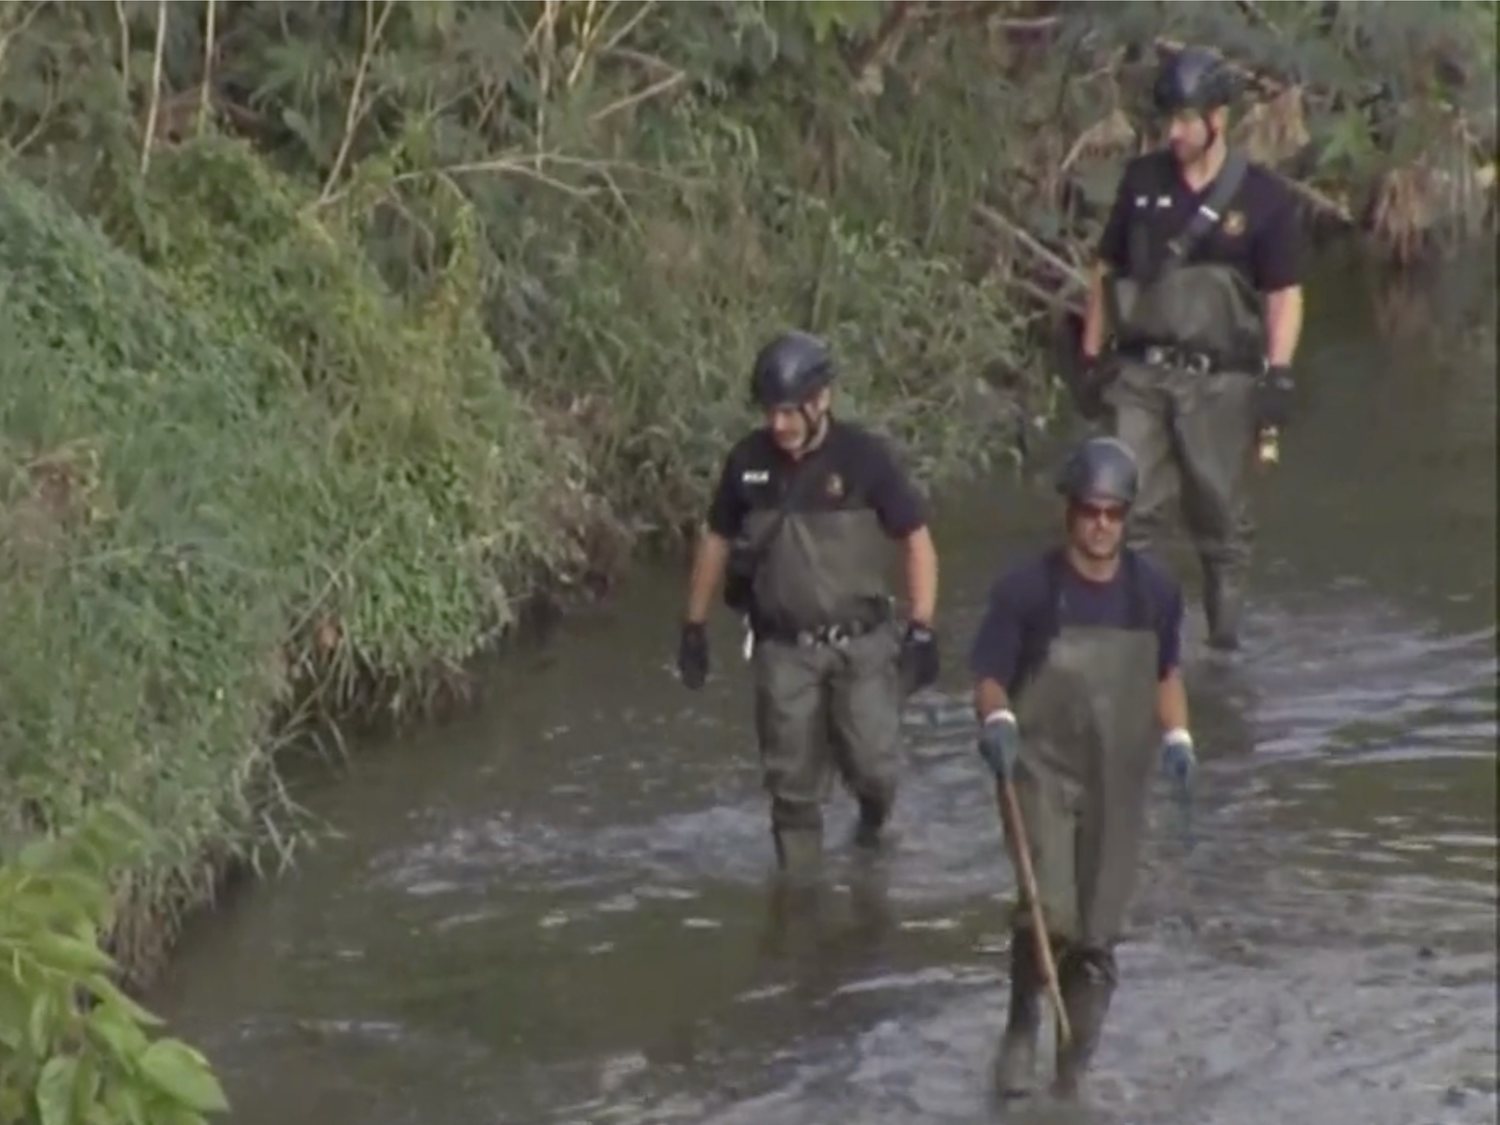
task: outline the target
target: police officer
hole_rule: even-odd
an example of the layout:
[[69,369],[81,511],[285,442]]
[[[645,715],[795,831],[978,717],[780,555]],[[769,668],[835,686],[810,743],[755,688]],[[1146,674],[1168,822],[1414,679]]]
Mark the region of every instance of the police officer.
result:
[[[1183,512],[1203,568],[1205,609],[1211,647],[1238,648],[1240,616],[1254,530],[1245,492],[1258,432],[1285,426],[1294,397],[1291,368],[1303,321],[1295,203],[1284,183],[1227,147],[1228,109],[1236,94],[1236,81],[1216,54],[1191,47],[1165,60],[1154,86],[1154,105],[1168,123],[1169,147],[1136,159],[1127,166],[1099,245],[1081,344],[1083,367],[1078,393],[1081,412],[1095,419],[1112,407],[1114,433],[1131,447],[1140,463],[1141,483],[1127,542],[1144,549],[1158,537],[1180,485]],[[1239,184],[1219,207],[1215,188]],[[1200,217],[1196,241],[1187,228],[1196,215]],[[1109,334],[1113,335],[1113,356],[1103,354]]]
[[[1122,546],[1124,520],[1137,495],[1137,466],[1129,449],[1113,437],[1096,437],[1081,445],[1064,464],[1057,487],[1066,500],[1064,544],[1011,569],[996,582],[970,652],[981,754],[1001,782],[1009,778],[1015,789],[1073,1040],[1058,1052],[1055,1091],[1075,1096],[1096,1045],[1116,982],[1115,946],[1134,887],[1150,778],[1155,760],[1185,788],[1195,761],[1179,658],[1182,599],[1176,581],[1146,557]],[[1022,901],[1013,919],[1009,1015],[995,1069],[998,1088],[1007,1097],[1030,1090],[1044,984],[1027,901]]]
[[[938,566],[924,501],[885,442],[856,425],[836,419],[830,408],[835,365],[823,340],[793,331],[766,344],[753,363],[752,397],[767,420],[728,453],[695,555],[677,661],[684,684],[694,690],[704,683],[710,662],[705,623],[716,588],[725,578],[725,601],[746,618],[752,639],[756,725],[779,865],[802,874],[816,870],[822,851],[822,805],[835,765],[860,805],[857,843],[874,847],[893,803],[900,760],[899,708],[904,692],[932,684],[940,669],[933,628]],[[910,620],[900,629],[885,577],[890,539],[899,542],[904,560]]]

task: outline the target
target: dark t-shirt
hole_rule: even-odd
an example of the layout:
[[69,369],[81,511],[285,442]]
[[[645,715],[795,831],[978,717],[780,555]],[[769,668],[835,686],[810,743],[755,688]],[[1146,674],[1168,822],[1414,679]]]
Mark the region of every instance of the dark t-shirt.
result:
[[[1220,220],[1195,245],[1184,263],[1223,263],[1239,268],[1259,291],[1270,292],[1300,283],[1300,237],[1295,200],[1287,187],[1259,165],[1251,164]],[[1153,264],[1159,262],[1166,242],[1181,232],[1213,188],[1212,182],[1196,193],[1184,183],[1172,152],[1165,150],[1135,158],[1125,169],[1098,247],[1099,257],[1123,274],[1132,269],[1129,227],[1138,216],[1145,218]]]
[[856,425],[832,419],[823,443],[798,462],[781,451],[767,429],[758,429],[737,443],[727,456],[708,514],[708,529],[729,540],[737,537],[750,510],[776,508],[794,480],[809,472],[815,477],[801,484],[789,510],[797,512],[873,509],[887,535],[902,539],[928,523],[927,504],[885,441]]
[[[1111,581],[1100,583],[1081,576],[1065,561],[1058,569],[1060,600],[1054,600],[1048,557],[1044,554],[1006,573],[992,587],[987,608],[970,651],[970,669],[975,679],[992,679],[1012,691],[1023,672],[1030,673],[1039,665],[1056,627],[1065,625],[1130,628],[1132,621],[1128,568],[1123,561]],[[1135,555],[1142,597],[1155,621],[1158,640],[1158,679],[1165,679],[1179,664],[1183,605],[1180,587],[1166,571],[1145,556]]]

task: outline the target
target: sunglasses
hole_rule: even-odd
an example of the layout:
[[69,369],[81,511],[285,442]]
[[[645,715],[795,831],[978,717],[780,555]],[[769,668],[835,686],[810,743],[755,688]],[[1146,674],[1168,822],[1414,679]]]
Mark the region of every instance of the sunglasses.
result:
[[1087,502],[1076,502],[1071,506],[1076,515],[1089,520],[1119,523],[1125,519],[1127,509],[1125,505],[1117,504],[1098,504]]

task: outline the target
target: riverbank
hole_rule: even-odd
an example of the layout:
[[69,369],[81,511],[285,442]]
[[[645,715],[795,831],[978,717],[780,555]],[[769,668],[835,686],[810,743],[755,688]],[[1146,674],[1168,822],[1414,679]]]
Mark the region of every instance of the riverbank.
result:
[[[643,464],[625,455],[599,465],[597,425],[648,425],[652,411],[690,430],[706,461],[752,419],[741,405],[743,372],[725,362],[712,388],[676,405],[580,395],[566,412],[528,399],[494,374],[502,366],[467,305],[442,292],[417,306],[384,300],[369,269],[238,143],[212,141],[162,160],[162,183],[176,184],[169,236],[132,256],[31,186],[12,177],[0,192],[6,348],[0,422],[7,436],[3,606],[4,722],[11,774],[3,817],[13,839],[70,823],[101,796],[116,797],[160,828],[114,936],[115,953],[138,976],[158,964],[184,905],[209,900],[226,866],[283,856],[295,837],[273,767],[277,750],[312,724],[419,715],[445,690],[461,687],[465,664],[504,636],[527,604],[603,588],[642,536],[663,530],[668,510],[632,500]],[[915,386],[892,371],[849,370],[847,394],[858,416],[932,426],[912,447],[929,481],[988,459],[1010,402],[958,365]],[[674,514],[695,520],[709,482],[703,470],[663,464],[659,486],[683,497]],[[982,286],[942,294],[937,307],[974,306],[970,324],[992,340],[1008,331],[999,302],[985,310]],[[235,227],[196,222],[222,184],[244,187]],[[322,352],[317,369],[291,361]],[[286,286],[289,262],[306,280]]]
[[[140,811],[159,833],[127,880],[113,948],[136,980],[160,963],[184,909],[210,900],[225,869],[273,863],[296,847],[296,815],[277,783],[276,753],[312,725],[377,714],[405,719],[462,682],[464,664],[505,636],[526,604],[603,592],[638,543],[671,540],[696,519],[723,447],[745,425],[744,370],[760,341],[791,323],[827,333],[841,362],[848,410],[899,439],[928,488],[1012,458],[1026,419],[1049,415],[1059,394],[1043,340],[1090,233],[1128,135],[1111,109],[1150,66],[1072,20],[1007,5],[595,9],[592,5],[239,6],[93,11],[44,4],[9,34],[0,96],[14,129],[0,195],[0,478],[6,482],[0,550],[0,726],[6,775],[0,830],[11,841],[70,825],[104,796]],[[23,85],[82,59],[88,73],[48,98]],[[1339,151],[1311,184],[1376,182]],[[1016,222],[1028,238],[981,236],[976,201]]]

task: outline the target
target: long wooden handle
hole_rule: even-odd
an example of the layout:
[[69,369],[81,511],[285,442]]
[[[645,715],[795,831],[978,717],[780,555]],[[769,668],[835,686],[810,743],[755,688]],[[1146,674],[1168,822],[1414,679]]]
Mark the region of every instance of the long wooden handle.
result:
[[1002,822],[1010,827],[1012,853],[1030,910],[1033,936],[1039,961],[1042,967],[1047,991],[1055,1013],[1060,1043],[1065,1046],[1071,1042],[1071,1029],[1062,999],[1055,965],[1031,862],[1031,854],[1024,822],[1012,782],[1002,776],[999,789],[1003,815]]

